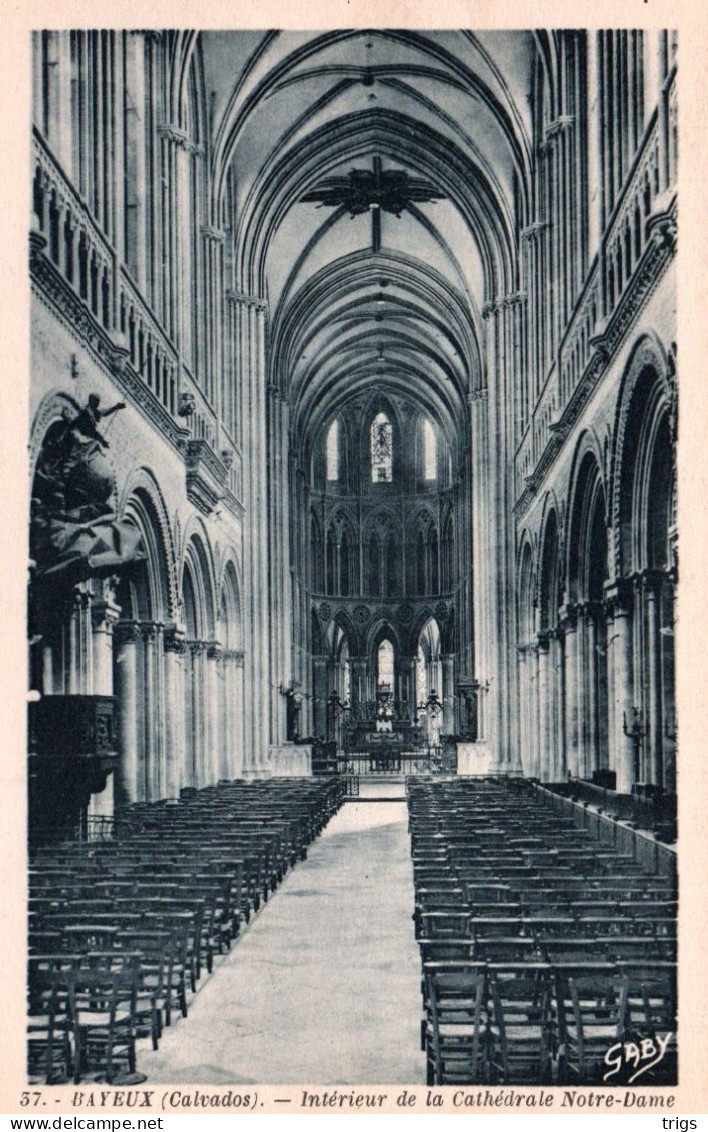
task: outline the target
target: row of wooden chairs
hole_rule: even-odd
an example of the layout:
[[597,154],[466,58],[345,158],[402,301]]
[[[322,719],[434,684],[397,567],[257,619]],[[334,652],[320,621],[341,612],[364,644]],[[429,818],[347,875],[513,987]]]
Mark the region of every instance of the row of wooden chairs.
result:
[[[644,1003],[644,1029],[662,1023],[668,1048],[657,1073],[675,1074],[675,1031],[676,878],[647,873],[630,855],[598,843],[569,817],[543,808],[531,783],[512,779],[417,779],[408,781],[407,791],[415,890],[414,922],[421,953],[424,1014],[421,1030],[422,1044],[427,1051],[428,1077],[438,1083],[486,1080],[510,1081],[573,1080],[589,1084],[603,1074],[594,1053],[641,1030],[638,1003]],[[531,986],[539,1008],[515,1010],[513,995],[523,998]],[[461,998],[473,1012],[468,1018],[457,1017],[455,980],[465,988]],[[596,1018],[582,1009],[585,1002],[604,1002]],[[531,1060],[523,1056],[525,1035],[533,1052]]]
[[[113,838],[101,842],[65,843],[37,850],[30,863],[29,910],[29,1043],[31,1071],[49,1081],[96,1071],[109,1078],[119,1072],[135,1075],[135,1038],[149,1037],[156,1049],[164,1026],[171,1024],[175,1011],[186,1018],[189,994],[195,992],[204,971],[212,971],[215,956],[224,953],[296,862],[305,858],[308,847],[343,801],[343,788],[336,778],[223,783],[200,791],[184,791],[181,800],[131,806],[116,820]],[[91,979],[101,983],[93,999],[106,1029],[76,1020],[88,1014],[83,995]],[[108,1008],[107,984],[117,997],[116,1016]]]
[[664,1051],[660,1061],[649,1069],[645,1084],[668,1084],[676,1081],[675,1007],[676,968],[674,963],[647,964],[598,962],[550,964],[537,961],[517,964],[470,962],[425,964],[424,975],[427,1015],[423,1034],[428,1084],[512,1083],[545,1084],[574,1082],[585,1085],[611,1080],[612,1084],[625,1084],[637,1065],[629,1063],[618,1070],[615,1054],[626,1043],[650,1042],[653,1049]]

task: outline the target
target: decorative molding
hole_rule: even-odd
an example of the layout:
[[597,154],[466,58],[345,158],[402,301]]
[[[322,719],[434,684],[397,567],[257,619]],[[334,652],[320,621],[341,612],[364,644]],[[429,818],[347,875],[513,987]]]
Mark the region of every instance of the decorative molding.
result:
[[209,444],[205,441],[192,439],[185,442],[185,453],[187,496],[202,514],[209,516],[224,496],[224,486],[226,478],[226,468]]
[[268,303],[266,299],[258,296],[253,296],[234,290],[227,290],[225,296],[227,301],[234,304],[239,304],[250,307],[254,307],[257,310],[267,313],[268,309]]
[[166,124],[157,127],[157,132],[160,137],[186,152],[195,155],[203,155],[204,151],[203,147],[195,143],[183,129],[172,125]]
[[545,136],[546,142],[550,142],[565,133],[570,131],[576,121],[574,115],[561,115],[545,127]]
[[110,634],[119,620],[121,609],[116,603],[109,600],[96,600],[94,599],[91,604],[91,612],[92,624],[94,631],[105,632]]
[[352,613],[353,619],[358,625],[366,625],[370,619],[371,615],[370,609],[365,605],[359,604],[354,607]]
[[521,231],[521,238],[524,239],[529,240],[538,238],[549,225],[544,221],[535,221]]
[[468,404],[471,406],[479,402],[486,402],[488,399],[488,389],[485,387],[482,387],[469,391],[467,396]]
[[213,226],[207,225],[201,226],[201,235],[208,241],[219,244],[223,244],[226,239],[226,232]]
[[584,374],[567,403],[533,471],[526,479],[526,486],[514,506],[513,511],[517,521],[525,515],[576,422],[595,391],[608,366],[615,357],[627,334],[651,296],[674,253],[666,243],[655,242],[649,243],[635,272],[610,317],[604,334],[593,340],[595,347]]
[[113,631],[113,635],[114,643],[118,645],[129,644],[136,644],[141,638],[141,627],[140,623],[134,620],[118,620],[114,626]]
[[193,415],[196,409],[196,399],[194,394],[190,391],[181,391],[177,413],[180,417],[187,418]]
[[166,627],[163,634],[163,648],[165,653],[170,653],[178,655],[184,655],[187,650],[187,644],[186,637],[183,630],[175,627]]
[[74,337],[80,340],[95,360],[115,381],[124,395],[141,414],[175,449],[179,451],[180,433],[179,426],[133,368],[126,349],[114,341],[54,265],[42,251],[47,241],[30,234],[30,275],[36,294]]
[[398,619],[402,625],[408,625],[413,620],[414,614],[414,610],[413,606],[406,602],[405,602],[398,606],[396,613]]

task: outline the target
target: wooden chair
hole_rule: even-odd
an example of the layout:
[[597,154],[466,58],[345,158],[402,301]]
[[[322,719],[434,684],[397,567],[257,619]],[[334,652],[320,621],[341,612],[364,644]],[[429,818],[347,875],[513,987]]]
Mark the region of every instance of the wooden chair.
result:
[[74,1083],[79,1083],[83,1075],[92,1071],[99,1073],[109,1082],[113,1081],[123,1069],[133,1076],[136,1072],[136,1019],[137,973],[134,965],[129,965],[117,970],[78,969],[70,975],[69,997],[74,1043]]
[[45,1084],[56,1084],[69,1081],[72,1071],[69,1016],[69,989],[70,973],[31,959],[29,966],[27,1039],[28,1059],[28,1077],[41,1079]]
[[531,962],[517,965],[503,964],[490,965],[489,990],[490,994],[489,1061],[491,1081],[498,1083],[546,1084],[552,1081],[552,1051],[556,1035],[551,1006],[551,969],[547,964]]
[[660,1037],[665,1045],[665,1052],[661,1060],[641,1079],[648,1084],[668,1085],[677,1083],[677,983],[675,962],[659,960],[633,960],[619,961],[617,966],[627,983],[625,1028],[628,1040],[640,1041],[651,1038],[658,1049]]
[[425,1040],[427,1085],[460,1084],[475,1084],[486,1080],[488,1075],[485,1024],[486,971],[484,965],[471,964],[465,971],[447,974],[426,972],[425,981],[426,1015]]
[[627,982],[612,964],[578,962],[556,965],[556,1000],[559,1025],[559,1079],[565,1082],[573,1081],[584,1086],[599,1083],[606,1068],[603,1058],[613,1044],[624,1041],[627,1004]]

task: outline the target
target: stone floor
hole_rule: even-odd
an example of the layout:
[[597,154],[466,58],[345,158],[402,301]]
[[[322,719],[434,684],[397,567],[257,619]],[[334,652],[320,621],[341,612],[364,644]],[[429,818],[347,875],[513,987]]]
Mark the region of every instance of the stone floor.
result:
[[141,1050],[138,1068],[153,1082],[306,1084],[424,1083],[424,1059],[419,1047],[420,1001],[420,964],[412,923],[413,887],[405,801],[347,802],[308,852],[308,859],[293,869],[226,958],[220,961],[192,1001],[188,1017],[165,1031],[159,1051]]

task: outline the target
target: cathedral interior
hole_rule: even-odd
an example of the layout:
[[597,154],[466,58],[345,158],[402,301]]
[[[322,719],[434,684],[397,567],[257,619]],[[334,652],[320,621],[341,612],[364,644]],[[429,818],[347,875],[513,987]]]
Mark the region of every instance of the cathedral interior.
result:
[[[675,1081],[676,789],[675,641],[677,381],[675,252],[677,232],[677,36],[670,31],[44,31],[33,34],[29,595],[30,1067],[36,1078],[262,1081],[590,1082],[600,1078],[611,1033],[671,1041],[645,1084]],[[319,969],[362,955],[336,1007],[303,1014],[290,949]],[[91,1016],[91,979],[138,1000],[107,1043]],[[583,981],[591,965],[605,1005],[593,1013]],[[309,1037],[295,1049],[280,1032],[299,1024]],[[452,987],[438,965],[455,960],[461,968]],[[254,1012],[263,1023],[260,1039],[245,1040]],[[528,988],[530,958],[546,972]]]

